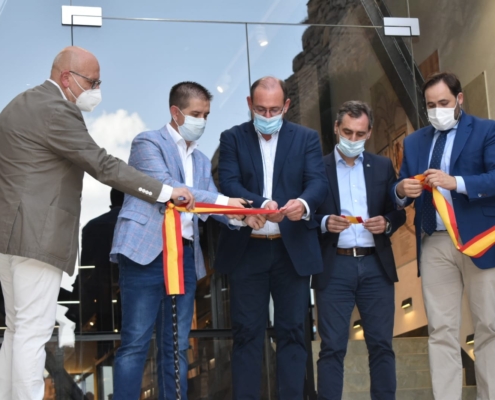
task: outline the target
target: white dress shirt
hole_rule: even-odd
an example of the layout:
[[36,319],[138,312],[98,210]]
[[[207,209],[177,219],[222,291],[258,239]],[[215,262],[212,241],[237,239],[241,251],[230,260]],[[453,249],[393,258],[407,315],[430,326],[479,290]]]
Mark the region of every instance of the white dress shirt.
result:
[[[169,124],[167,124],[167,129],[172,138],[177,146],[185,175],[185,185],[189,187],[194,187],[194,179],[193,153],[199,144],[194,140],[188,147],[186,142],[182,136]],[[193,240],[194,236],[193,213],[189,213],[181,212],[182,237],[188,240]],[[228,205],[229,198],[220,194],[219,194],[215,203],[221,205]],[[206,220],[209,215],[198,215],[201,219]]]
[[[263,179],[264,183],[263,188],[263,197],[270,199],[272,198],[273,184],[273,176],[275,159],[279,135],[279,131],[271,135],[271,139],[269,140],[264,139],[262,135],[258,131],[257,133],[259,141],[263,165]],[[253,230],[252,233],[262,235],[271,235],[280,234],[279,224],[268,221],[266,221],[264,227],[258,230]],[[303,204],[306,211],[302,219],[309,219],[310,213],[309,207],[307,203],[304,199],[298,198]],[[262,205],[263,208],[270,200],[266,200]],[[284,206],[284,204],[278,204],[279,208]]]
[[[457,123],[447,135],[445,146],[441,161],[440,169],[448,174],[450,170],[450,165],[452,150],[458,126]],[[461,176],[455,176],[457,184],[456,193],[467,194],[467,192],[464,180]],[[440,134],[441,131],[435,130],[433,139],[429,154],[428,164],[429,166],[435,144]],[[452,198],[450,190],[444,189],[440,187],[436,187],[439,191],[452,206]],[[436,212],[436,220],[437,226],[436,230],[447,230],[438,212]],[[396,203],[400,206],[404,206],[407,200],[407,196],[402,199],[399,198],[396,189]]]
[[[162,189],[158,197],[157,202],[165,203],[166,202],[170,200],[172,195],[173,187],[172,187],[168,185],[163,185]],[[46,79],[58,88],[60,92],[64,99],[68,101],[68,100],[64,93],[58,84],[54,81],[50,79]]]
[[[360,216],[364,220],[369,219],[369,213],[367,203],[367,194],[363,166],[364,157],[362,153],[356,158],[353,166],[349,166],[341,156],[336,146],[334,152],[336,164],[341,211],[341,215],[350,216]],[[364,228],[363,224],[351,224],[351,226],[340,233],[338,243],[338,248],[369,247],[374,247],[375,245],[373,234]],[[321,227],[322,232],[327,232],[326,223],[329,216],[325,216],[322,220]]]

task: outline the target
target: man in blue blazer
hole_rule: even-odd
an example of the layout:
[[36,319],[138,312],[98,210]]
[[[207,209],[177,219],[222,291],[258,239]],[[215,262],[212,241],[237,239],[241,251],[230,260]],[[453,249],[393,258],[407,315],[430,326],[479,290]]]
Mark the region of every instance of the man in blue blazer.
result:
[[[114,400],[137,400],[141,393],[141,380],[151,337],[156,323],[159,399],[174,399],[176,395],[174,373],[171,304],[164,287],[162,226],[165,206],[150,204],[132,196],[126,196],[115,229],[111,260],[119,263],[122,306],[121,344],[115,360],[114,383]],[[187,186],[197,201],[234,206],[242,206],[241,200],[226,197],[218,193],[211,175],[211,164],[208,158],[197,149],[197,141],[204,131],[212,97],[209,91],[195,82],[182,82],[171,88],[169,103],[172,121],[160,130],[141,133],[133,140],[129,164],[148,175],[173,187]],[[182,399],[187,399],[187,379],[188,365],[186,352],[189,347],[188,337],[193,317],[196,280],[203,278],[206,274],[199,238],[198,216],[190,213],[181,213],[185,294],[177,297],[181,385]],[[225,223],[229,221],[226,217],[215,217]]]
[[[405,210],[396,210],[389,194],[396,181],[396,174],[390,159],[363,151],[364,147],[372,132],[373,120],[372,110],[366,103],[359,101],[348,101],[342,105],[338,111],[334,129],[339,141],[333,152],[323,158],[330,187],[330,194],[316,212],[315,219],[320,223],[321,235],[320,243],[324,264],[324,272],[313,276],[312,286],[315,290],[318,314],[318,329],[321,339],[321,349],[318,362],[318,400],[340,400],[343,396],[344,358],[346,353],[351,315],[356,304],[359,310],[369,355],[371,394],[372,400],[395,400],[396,386],[395,357],[392,345],[395,307],[394,284],[398,280],[390,237],[406,220]],[[361,224],[351,224],[341,215],[359,217],[365,221]]]
[[253,83],[248,101],[253,120],[234,127],[222,133],[220,141],[219,174],[221,191],[227,195],[251,199],[254,206],[281,210],[279,214],[267,217],[266,224],[254,230],[248,228],[237,231],[221,230],[215,269],[230,276],[231,317],[234,340],[232,357],[233,399],[259,399],[263,342],[268,318],[268,306],[271,294],[274,302],[277,349],[277,386],[279,399],[302,399],[307,355],[304,340],[304,323],[309,303],[309,275],[321,272],[323,266],[318,244],[317,225],[312,214],[326,197],[328,186],[324,170],[318,132],[282,119],[290,104],[284,82],[272,77],[265,77]]
[[410,177],[424,173],[428,184],[438,189],[454,209],[461,241],[465,243],[495,225],[495,122],[468,115],[462,110],[463,98],[461,83],[453,73],[437,73],[427,79],[423,88],[429,119],[432,125],[421,129],[406,137],[404,144],[404,156],[398,184],[391,194],[400,208],[413,202],[416,210],[415,222],[417,242],[418,265],[421,272],[423,292],[429,327],[429,356],[435,400],[456,400],[461,398],[462,386],[462,365],[459,341],[461,318],[461,302],[464,288],[469,300],[473,320],[475,339],[474,346],[478,399],[495,399],[495,300],[495,246],[478,258],[471,258],[458,251],[453,244],[440,217],[433,207],[431,193],[423,190],[422,185]]

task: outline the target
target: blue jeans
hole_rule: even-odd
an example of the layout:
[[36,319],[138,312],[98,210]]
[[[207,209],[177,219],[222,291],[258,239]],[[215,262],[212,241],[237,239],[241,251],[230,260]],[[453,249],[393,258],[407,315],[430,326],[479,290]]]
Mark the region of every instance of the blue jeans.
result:
[[395,305],[394,300],[394,284],[387,276],[376,255],[357,257],[337,255],[330,282],[326,288],[315,291],[316,295],[318,315],[318,330],[322,340],[318,364],[318,400],[341,400],[343,387],[344,359],[346,354],[351,314],[356,303],[359,310],[366,343],[368,348],[371,385],[370,392],[372,400],[394,400],[396,389],[395,355],[392,346]]
[[[146,359],[154,327],[156,322],[157,363],[158,371],[159,400],[175,399],[175,378],[173,356],[173,345],[171,299],[165,292],[162,253],[148,265],[141,265],[136,263],[124,256],[119,254],[120,283],[122,307],[122,320],[121,345],[117,352],[114,364],[114,400],[139,400],[141,393],[141,385]],[[191,327],[193,313],[196,284],[196,276],[193,249],[188,246],[184,246],[184,275],[186,295],[176,296],[177,301],[181,386],[182,399],[187,400],[187,374],[188,370],[187,353],[189,346],[188,337]]]

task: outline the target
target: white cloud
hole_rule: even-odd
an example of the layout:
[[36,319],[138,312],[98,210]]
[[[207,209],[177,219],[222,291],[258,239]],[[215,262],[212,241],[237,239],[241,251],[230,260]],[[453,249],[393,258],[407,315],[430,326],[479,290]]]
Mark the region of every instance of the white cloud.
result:
[[[97,144],[105,149],[110,154],[127,162],[129,157],[131,143],[134,137],[139,133],[147,129],[145,124],[137,113],[129,114],[127,110],[120,109],[113,113],[104,113],[100,116],[96,118],[86,118],[86,123],[90,134]],[[82,200],[81,223],[81,229],[90,220],[100,215],[109,211],[110,199],[110,192],[111,188],[99,182],[86,173],[83,184]]]

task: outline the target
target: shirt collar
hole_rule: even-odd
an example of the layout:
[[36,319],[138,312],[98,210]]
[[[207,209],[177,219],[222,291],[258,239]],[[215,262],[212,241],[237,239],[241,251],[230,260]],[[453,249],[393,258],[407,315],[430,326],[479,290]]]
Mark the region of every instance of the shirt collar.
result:
[[[184,138],[174,129],[170,123],[167,124],[167,129],[172,138],[177,146],[182,146],[187,147],[187,144]],[[192,153],[193,150],[198,146],[198,142],[196,141],[192,141],[190,145],[187,149],[188,153]]]
[[[336,144],[334,151],[336,164],[338,165],[339,163],[347,165],[346,161],[343,159],[338,150],[337,146]],[[355,159],[356,164],[359,162],[363,163],[364,157],[363,152]]]
[[58,84],[56,82],[49,78],[50,79],[46,79],[58,88],[60,92],[64,99],[68,101],[67,97],[65,95]]

